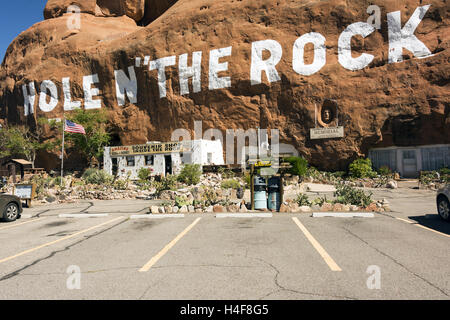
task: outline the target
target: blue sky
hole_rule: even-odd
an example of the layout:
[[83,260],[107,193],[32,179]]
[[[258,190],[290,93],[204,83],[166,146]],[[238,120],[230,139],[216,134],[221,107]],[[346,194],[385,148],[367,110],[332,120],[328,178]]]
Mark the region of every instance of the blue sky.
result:
[[0,9],[0,58],[2,62],[9,44],[23,31],[24,31],[37,22],[44,20],[43,11],[47,0],[19,0],[7,1],[3,0]]

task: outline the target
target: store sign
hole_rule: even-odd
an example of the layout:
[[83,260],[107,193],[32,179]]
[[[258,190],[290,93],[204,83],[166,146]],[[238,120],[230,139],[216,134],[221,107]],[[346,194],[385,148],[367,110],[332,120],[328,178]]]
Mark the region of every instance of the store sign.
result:
[[338,138],[343,138],[344,136],[344,127],[340,126],[339,127],[319,128],[314,128],[310,129],[311,140],[312,139],[317,139]]
[[156,143],[139,145],[127,146],[119,146],[111,148],[110,153],[112,157],[123,156],[137,155],[154,154],[175,153],[184,151],[183,144],[180,142],[169,142],[167,143]]

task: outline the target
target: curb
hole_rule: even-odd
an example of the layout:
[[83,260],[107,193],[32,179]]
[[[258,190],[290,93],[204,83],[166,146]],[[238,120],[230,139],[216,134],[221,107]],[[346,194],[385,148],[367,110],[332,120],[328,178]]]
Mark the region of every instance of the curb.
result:
[[92,218],[105,217],[109,216],[109,214],[61,214],[57,216],[60,218]]
[[142,214],[140,215],[132,215],[131,214],[130,219],[153,219],[172,218],[183,218],[186,216],[183,214]]
[[347,212],[313,212],[311,217],[318,217],[316,218],[325,217],[332,217],[347,218],[358,217],[373,218],[374,214],[370,212],[351,212],[353,213]]
[[219,218],[269,218],[273,217],[272,213],[240,213],[242,214],[236,213],[219,213],[214,217]]

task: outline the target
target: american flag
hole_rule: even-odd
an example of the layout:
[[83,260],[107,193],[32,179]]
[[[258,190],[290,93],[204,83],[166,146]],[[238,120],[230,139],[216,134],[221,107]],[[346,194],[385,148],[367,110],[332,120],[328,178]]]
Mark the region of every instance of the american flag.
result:
[[74,133],[80,133],[85,135],[86,133],[84,127],[80,125],[75,123],[68,120],[65,120],[65,130],[63,131]]

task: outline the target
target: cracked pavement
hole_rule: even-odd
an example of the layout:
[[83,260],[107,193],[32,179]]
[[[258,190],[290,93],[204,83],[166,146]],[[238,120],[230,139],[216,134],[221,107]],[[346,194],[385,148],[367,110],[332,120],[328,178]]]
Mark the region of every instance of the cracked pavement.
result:
[[[440,221],[435,212],[434,193],[405,187],[398,190],[374,190],[376,198],[388,198],[393,211],[386,214],[378,214],[373,218],[313,218],[308,214],[276,214],[271,218],[231,218],[217,219],[211,214],[188,215],[184,218],[150,219],[130,219],[131,215],[144,214],[153,201],[87,201],[71,204],[58,204],[28,209],[23,213],[33,216],[10,224],[0,223],[0,299],[232,299],[450,299],[450,224]],[[295,215],[343,271],[333,272],[291,218]],[[199,216],[200,221],[174,244],[147,272],[139,272],[140,268],[156,255]],[[367,267],[377,265],[381,271],[380,289],[368,290],[367,281],[371,274],[367,273]],[[67,271],[70,266],[79,266],[81,289],[69,290],[66,285],[71,276]],[[57,217],[63,213],[108,213],[106,217],[83,219]],[[419,224],[437,232],[418,228],[413,224]],[[396,218],[412,221],[407,223]]]

